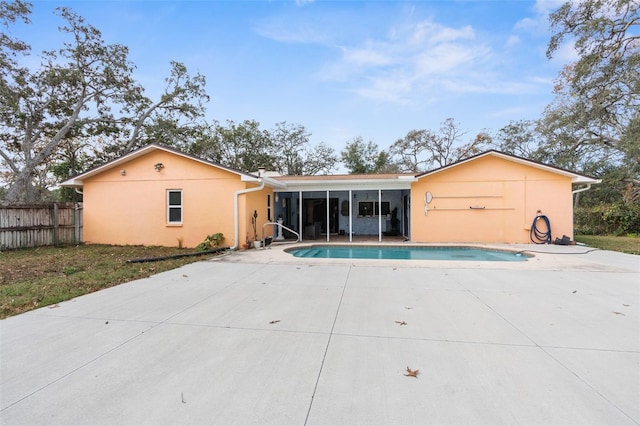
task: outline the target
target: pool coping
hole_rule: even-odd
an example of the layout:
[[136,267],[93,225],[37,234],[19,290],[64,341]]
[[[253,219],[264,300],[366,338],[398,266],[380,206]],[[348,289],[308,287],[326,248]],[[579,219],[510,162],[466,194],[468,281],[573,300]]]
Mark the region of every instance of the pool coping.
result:
[[[425,250],[434,250],[438,249],[451,250],[474,250],[497,253],[510,254],[522,254],[525,259],[512,260],[478,259],[426,259],[378,258],[365,258],[353,257],[344,259],[377,260],[422,260],[447,261],[462,261],[467,262],[471,261],[492,262],[525,262],[536,255],[525,250],[519,250],[504,248],[495,248],[483,247],[473,244],[411,244],[413,245],[395,243],[387,244],[369,242],[357,244],[349,243],[311,243],[307,245],[301,244],[295,247],[285,248],[284,252],[299,258],[325,258],[323,257],[301,257],[293,255],[292,251],[310,249],[317,247],[334,247],[338,248],[345,247],[374,248],[399,248]],[[341,259],[339,258],[330,258],[333,259]]]
[[[409,268],[420,267],[474,269],[550,270],[577,271],[585,271],[640,272],[640,256],[609,251],[581,245],[562,246],[558,245],[469,243],[470,244],[452,243],[444,244],[407,242],[401,243],[379,243],[379,245],[424,246],[458,246],[462,245],[495,250],[522,251],[535,256],[524,262],[498,261],[416,260],[350,259],[296,258],[284,250],[309,245],[308,241],[303,242],[277,243],[265,248],[230,252],[213,260],[217,261],[245,263],[268,263],[314,265],[337,264],[350,264],[356,266],[405,267]],[[337,243],[314,242],[313,245],[372,245],[371,241]]]

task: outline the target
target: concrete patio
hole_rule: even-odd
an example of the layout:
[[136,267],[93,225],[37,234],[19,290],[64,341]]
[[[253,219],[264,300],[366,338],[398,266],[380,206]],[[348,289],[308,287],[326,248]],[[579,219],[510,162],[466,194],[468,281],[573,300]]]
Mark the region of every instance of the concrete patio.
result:
[[[233,253],[78,298],[1,321],[0,420],[1,425],[139,425],[143,424],[292,425],[556,424],[640,425],[640,257],[579,247],[539,246],[513,246],[509,248],[546,251],[523,263],[298,259],[278,248]],[[405,376],[407,367],[419,371],[417,378]]]

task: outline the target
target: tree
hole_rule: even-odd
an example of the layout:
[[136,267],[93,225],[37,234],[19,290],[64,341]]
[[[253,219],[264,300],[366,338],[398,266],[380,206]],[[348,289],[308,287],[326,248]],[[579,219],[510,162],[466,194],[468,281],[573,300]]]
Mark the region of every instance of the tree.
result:
[[379,151],[377,144],[370,141],[366,145],[361,137],[355,137],[352,141],[348,142],[345,147],[341,152],[341,159],[348,170],[350,174],[371,174],[389,171],[391,167],[389,154],[384,151]]
[[161,142],[176,146],[185,145],[194,138],[201,134],[204,124],[199,121],[204,115],[205,111],[204,104],[210,100],[205,88],[206,84],[206,78],[198,72],[195,76],[190,75],[185,65],[175,61],[170,61],[171,68],[170,76],[165,79],[166,85],[160,99],[155,102],[143,96],[139,96],[135,107],[127,109],[133,113],[133,119],[129,120],[131,127],[128,143],[124,149],[125,153],[151,142]]
[[333,148],[322,142],[311,148],[307,148],[305,151],[305,156],[306,160],[303,165],[302,172],[303,175],[331,174],[335,169],[338,158]]
[[544,156],[544,141],[541,134],[538,130],[538,121],[534,120],[519,120],[517,121],[512,121],[507,125],[501,128],[497,133],[494,141],[497,145],[499,150],[511,154],[535,161],[545,161]]
[[[11,202],[31,202],[35,200],[33,189],[32,178],[37,167],[45,162],[54,152],[73,127],[77,125],[83,112],[93,109],[98,116],[109,114],[111,102],[124,101],[129,92],[137,89],[131,78],[132,66],[128,61],[126,47],[119,45],[106,45],[102,39],[99,31],[90,25],[85,25],[83,19],[66,8],[58,8],[58,13],[68,24],[59,30],[70,35],[74,39],[57,52],[53,51],[43,52],[43,68],[33,73],[24,68],[15,71],[7,70],[10,75],[1,102],[0,121],[3,127],[0,137],[6,148],[0,149],[0,154],[16,176],[6,198]],[[84,117],[83,121],[93,121]]]
[[398,158],[397,162],[399,169],[403,172],[417,173],[427,171],[431,163],[431,159],[425,154],[428,149],[428,144],[436,138],[429,130],[410,130],[404,138],[396,140],[391,146],[389,150],[392,156]]
[[226,126],[214,121],[209,139],[203,139],[200,143],[188,150],[194,154],[234,169],[250,172],[255,171],[260,167],[271,169],[276,162],[273,152],[273,146],[269,132],[260,128],[260,123],[254,120],[246,120],[238,124],[232,120],[227,120]]
[[20,54],[25,54],[29,52],[30,48],[25,42],[9,36],[8,31],[11,25],[17,21],[21,21],[26,24],[30,22],[29,18],[32,6],[30,3],[20,0],[9,2],[2,0],[0,3],[0,26],[7,30],[0,32],[0,68],[1,72],[3,89],[6,82],[6,71],[16,71],[19,67],[15,57]]
[[[568,153],[586,150],[600,156],[603,161],[614,161],[626,171],[622,179],[626,184],[627,190],[638,193],[640,186],[640,132],[640,51],[640,2],[627,0],[587,0],[580,2],[567,2],[550,16],[552,34],[546,55],[551,58],[565,40],[570,37],[579,56],[577,62],[567,65],[559,76],[555,89],[557,98],[546,110],[544,119],[548,134],[560,137],[555,142]],[[625,199],[638,199],[633,194]]]
[[461,138],[467,133],[460,129],[460,125],[451,118],[447,118],[441,125],[437,134],[429,130],[412,130],[402,139],[397,140],[390,149],[394,156],[399,158],[398,163],[400,170],[408,172],[423,172],[432,167],[443,167],[447,165],[477,154],[492,143],[491,137],[485,132],[479,133],[472,141],[465,144],[461,143]]
[[167,87],[159,101],[153,102],[144,95],[144,89],[133,80],[132,75],[134,67],[128,59],[128,50],[126,46],[105,43],[99,30],[85,23],[84,19],[69,9],[62,7],[55,11],[66,23],[58,29],[71,38],[61,49],[43,52],[41,69],[33,71],[6,60],[1,63],[3,80],[0,104],[0,155],[11,172],[11,185],[6,197],[8,202],[32,202],[37,200],[38,195],[34,187],[34,179],[55,157],[57,151],[66,138],[91,139],[100,134],[113,141],[99,157],[105,161],[151,141],[174,142],[180,134],[189,135],[187,120],[194,120],[203,113],[203,104],[208,98],[204,90],[205,79],[201,75],[190,76],[183,64],[172,62],[170,77],[166,79]]
[[456,123],[453,118],[447,118],[441,125],[438,134],[432,135],[430,142],[427,145],[427,151],[430,153],[432,164],[442,167],[480,153],[485,147],[491,143],[491,139],[486,132],[479,133],[472,141],[461,145],[460,140],[467,132],[460,129],[459,123]]
[[284,121],[276,124],[275,128],[270,133],[274,150],[273,154],[276,160],[274,170],[284,175],[314,175],[322,172],[329,173],[334,169],[337,158],[333,149],[325,144],[322,143],[314,147],[310,146],[310,138],[311,134],[306,130],[304,126],[297,124],[288,124]]
[[309,143],[310,134],[302,125],[280,122],[271,130],[261,130],[259,121],[251,120],[246,120],[240,123],[228,119],[226,126],[216,122],[196,140],[184,149],[189,153],[229,167],[244,171],[254,172],[260,167],[286,175],[311,175],[319,173],[329,173],[334,169],[337,159],[333,149],[322,143],[314,147]]

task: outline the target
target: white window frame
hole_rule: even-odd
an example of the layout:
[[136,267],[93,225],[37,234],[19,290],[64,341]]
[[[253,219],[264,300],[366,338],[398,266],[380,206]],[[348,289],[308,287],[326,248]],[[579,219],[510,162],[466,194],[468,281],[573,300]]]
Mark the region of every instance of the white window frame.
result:
[[[374,216],[376,216],[380,215],[381,211],[378,201],[374,201]],[[388,212],[383,214],[383,216],[385,216],[391,213],[391,205],[389,201],[382,201],[382,206],[387,206],[387,208]]]
[[[358,204],[358,216],[361,217],[375,217],[379,216],[380,212],[380,207],[378,201],[374,201],[372,200],[370,201],[359,201]],[[361,205],[363,204],[370,204],[372,205],[372,209],[371,214],[366,215],[362,215],[360,214],[361,210]],[[391,203],[388,201],[382,201],[382,205],[384,206],[388,206],[389,213],[390,215],[391,209]],[[386,217],[386,214],[382,215]]]
[[[184,215],[183,206],[184,202],[183,197],[183,193],[182,189],[170,189],[166,191],[166,218],[167,224],[172,225],[179,225],[183,223],[183,213]],[[180,221],[171,221],[170,217],[170,213],[172,209],[180,209]],[[180,193],[180,205],[174,205],[170,204],[170,198],[172,193]]]

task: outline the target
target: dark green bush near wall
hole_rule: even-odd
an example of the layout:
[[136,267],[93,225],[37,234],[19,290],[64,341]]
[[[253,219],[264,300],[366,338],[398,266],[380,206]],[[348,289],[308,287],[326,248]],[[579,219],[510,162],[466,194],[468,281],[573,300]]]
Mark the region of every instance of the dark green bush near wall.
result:
[[577,207],[574,212],[575,233],[586,235],[623,235],[640,233],[640,204],[626,205],[622,203],[614,203],[610,204],[601,204],[589,207]]

